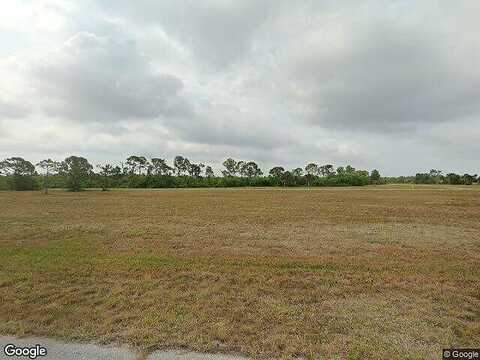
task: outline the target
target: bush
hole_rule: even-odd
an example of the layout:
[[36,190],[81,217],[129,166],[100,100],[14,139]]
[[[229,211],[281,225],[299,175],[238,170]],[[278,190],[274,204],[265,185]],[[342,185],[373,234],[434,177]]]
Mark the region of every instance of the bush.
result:
[[23,191],[36,190],[40,187],[38,183],[34,177],[29,175],[12,175],[14,176],[9,176],[7,179],[8,188],[12,190],[19,191]]

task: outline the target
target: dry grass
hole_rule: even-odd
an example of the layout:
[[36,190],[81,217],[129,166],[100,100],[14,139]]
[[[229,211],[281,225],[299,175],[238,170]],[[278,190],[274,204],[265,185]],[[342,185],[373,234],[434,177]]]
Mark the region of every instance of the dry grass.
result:
[[0,192],[0,334],[29,334],[108,343],[126,343],[145,350],[169,347],[206,351],[237,352],[257,358],[326,358],[372,359],[439,358],[442,346],[480,346],[480,189],[476,187],[388,187],[327,189],[238,189],[85,192],[78,194],[56,191],[51,194]]

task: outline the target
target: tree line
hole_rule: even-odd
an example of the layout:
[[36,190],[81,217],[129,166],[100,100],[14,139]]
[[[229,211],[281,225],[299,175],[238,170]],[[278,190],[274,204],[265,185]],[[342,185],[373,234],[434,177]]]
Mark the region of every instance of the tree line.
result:
[[445,175],[439,170],[432,169],[429,173],[419,173],[415,176],[403,177],[382,177],[376,168],[370,172],[356,169],[349,165],[335,168],[332,164],[321,165],[314,163],[288,170],[281,166],[275,166],[266,173],[253,161],[238,161],[229,157],[223,163],[224,169],[217,175],[211,166],[193,162],[182,156],[176,156],[170,165],[165,159],[159,158],[148,159],[143,156],[132,155],[118,165],[108,164],[99,164],[94,167],[86,158],[78,156],[70,156],[61,161],[46,159],[34,164],[20,157],[11,157],[0,162],[0,189],[31,190],[43,188],[46,193],[49,188],[65,188],[75,192],[87,188],[100,188],[104,190],[111,188],[164,188],[187,187],[287,186],[360,186],[372,184],[399,183],[434,184],[462,184],[469,185],[480,182],[480,178],[476,175],[448,173]]
[[461,185],[470,185],[480,183],[480,177],[476,174],[470,174],[466,173],[462,175],[451,172],[444,174],[443,175],[443,171],[436,169],[432,169],[428,172],[424,173],[418,173],[414,176],[387,177],[383,179],[387,183],[404,183],[427,184],[438,184]]
[[229,158],[225,160],[220,174],[216,174],[211,166],[193,162],[182,156],[176,156],[171,164],[161,158],[148,159],[143,156],[132,155],[118,165],[108,164],[99,164],[94,167],[86,158],[78,156],[70,156],[62,161],[46,159],[34,164],[20,157],[11,157],[0,162],[0,189],[31,190],[43,188],[46,193],[49,188],[65,188],[75,192],[87,188],[101,188],[105,190],[112,188],[153,188],[176,187],[222,187],[255,186],[358,186],[383,183],[378,170],[369,171],[356,169],[349,165],[335,168],[332,164],[322,165],[312,163],[290,170],[280,166],[272,167],[266,175],[256,162],[239,160]]

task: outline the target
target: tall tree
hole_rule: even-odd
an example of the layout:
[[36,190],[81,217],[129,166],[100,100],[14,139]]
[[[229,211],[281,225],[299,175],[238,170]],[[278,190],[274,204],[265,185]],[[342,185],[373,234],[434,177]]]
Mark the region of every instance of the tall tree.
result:
[[205,171],[205,176],[208,178],[213,178],[215,175],[213,170],[211,166],[206,166]]
[[10,177],[11,183],[11,187],[15,190],[33,190],[37,187],[37,183],[33,177],[36,173],[35,170],[35,166],[30,162],[20,157],[12,157],[4,160],[0,163],[0,174],[6,175]]
[[188,171],[188,169],[190,162],[187,158],[185,158],[182,156],[179,155],[174,158],[174,167],[178,176],[179,176]]
[[238,169],[237,163],[234,159],[230,158],[227,158],[223,163],[224,168],[225,166],[225,170],[223,171],[222,172],[224,176],[235,176],[237,172],[237,167]]
[[293,176],[291,172],[290,171],[286,171],[282,173],[280,178],[281,178],[282,183],[285,188],[287,185],[291,185],[293,182]]
[[189,161],[187,168],[187,170],[190,176],[196,178],[200,177],[202,170],[205,166],[205,165],[201,163],[200,164],[190,163]]
[[319,169],[319,173],[323,176],[327,176],[326,177],[330,176],[334,174],[334,169],[333,165],[329,164],[318,167],[320,168]]
[[312,175],[313,176],[318,175],[319,171],[318,165],[314,163],[310,163],[306,165],[305,170],[308,175]]
[[462,180],[463,184],[468,185],[472,185],[473,183],[476,179],[476,175],[465,174],[462,176]]
[[307,186],[310,187],[310,185],[315,176],[318,175],[319,169],[317,164],[313,163],[310,163],[305,166],[306,175],[305,176],[307,182]]
[[49,183],[49,177],[58,173],[59,169],[60,169],[61,163],[53,160],[49,158],[41,161],[35,165],[39,167],[43,170],[44,174],[44,179],[43,183],[44,187],[44,193],[46,194],[48,193]]
[[132,174],[136,174],[141,175],[144,171],[148,169],[149,164],[148,161],[144,156],[139,156],[133,155],[128,157],[126,161],[126,165],[131,175]]
[[347,174],[351,174],[355,173],[356,169],[350,165],[347,165],[345,169],[345,171]]
[[35,166],[30,162],[20,157],[13,157],[3,160],[0,164],[0,172],[5,175],[30,175],[30,176],[35,174]]
[[460,175],[454,173],[450,173],[446,175],[446,178],[447,184],[456,185],[458,185],[462,183],[462,179]]
[[285,169],[284,168],[280,166],[276,166],[269,170],[269,175],[270,175],[275,178],[280,179],[281,175],[285,172]]
[[299,167],[292,170],[292,175],[296,177],[302,177],[303,175],[303,169]]
[[88,160],[82,157],[70,156],[65,159],[62,163],[60,169],[60,173],[68,177],[67,182],[67,188],[72,191],[80,191],[85,187],[85,183],[88,179],[92,171],[93,167],[88,161]]
[[376,169],[375,169],[371,171],[370,178],[370,182],[373,184],[378,184],[380,181],[381,177],[379,171]]
[[237,162],[235,168],[235,174],[242,176],[246,176],[245,171],[245,169],[247,162],[241,160]]
[[152,158],[151,161],[153,169],[154,174],[157,175],[170,175],[170,174],[173,169],[173,168],[168,165],[164,159],[156,158]]
[[262,171],[256,163],[252,161],[251,161],[244,163],[244,164],[241,169],[241,175],[249,178],[254,177],[260,176],[264,173]]
[[97,169],[98,167],[100,169],[100,173],[99,173],[102,179],[101,183],[102,185],[102,191],[106,191],[109,189],[110,185],[110,177],[114,175],[116,171],[114,167],[113,166],[109,164],[104,164],[106,165],[97,165]]
[[431,169],[429,173],[429,175],[431,178],[432,182],[438,184],[442,182],[443,174],[442,176],[442,171],[437,169]]

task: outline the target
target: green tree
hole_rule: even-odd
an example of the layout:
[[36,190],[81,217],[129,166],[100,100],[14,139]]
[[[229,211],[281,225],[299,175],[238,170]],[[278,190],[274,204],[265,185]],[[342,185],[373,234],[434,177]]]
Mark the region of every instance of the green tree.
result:
[[215,175],[213,170],[211,166],[206,166],[205,171],[205,176],[208,178],[213,178]]
[[202,170],[205,166],[205,165],[201,163],[200,164],[190,163],[190,161],[187,165],[187,171],[190,176],[195,178],[199,178],[201,174]]
[[462,179],[460,175],[454,173],[450,173],[446,175],[446,180],[447,184],[456,185],[458,185],[462,183]]
[[431,169],[429,173],[429,175],[431,179],[429,182],[437,184],[441,183],[443,178],[442,171],[437,169]]
[[373,184],[378,184],[380,182],[381,176],[378,170],[376,169],[375,169],[371,171],[370,176],[370,182]]
[[464,174],[462,177],[462,183],[466,185],[472,185],[476,180],[476,175]]
[[270,169],[269,174],[270,175],[275,178],[278,178],[278,180],[285,171],[285,169],[284,168],[280,166],[277,166]]
[[37,188],[37,183],[33,177],[36,173],[35,170],[35,166],[30,162],[20,157],[13,157],[3,160],[0,164],[0,173],[9,177],[10,183],[10,187],[14,190],[20,191],[23,190],[33,190]]
[[106,165],[97,165],[97,166],[100,170],[101,181],[102,191],[107,191],[110,187],[110,178],[115,174],[116,170],[113,166],[109,164],[104,164]]
[[237,164],[237,163],[234,159],[230,158],[227,158],[223,163],[223,167],[224,165],[225,169],[222,173],[225,177],[228,176],[232,176],[230,177],[236,176],[238,167]]
[[318,165],[314,163],[310,163],[306,165],[305,169],[306,173],[313,176],[318,175],[319,171]]
[[177,176],[179,176],[188,171],[188,169],[190,162],[187,158],[185,158],[182,156],[179,155],[174,158],[174,164],[173,164],[177,174]]
[[303,169],[299,167],[292,170],[292,175],[296,177],[302,177],[303,175]]
[[83,157],[71,156],[65,159],[62,163],[60,169],[60,174],[67,176],[67,188],[72,191],[81,191],[85,187],[85,183],[89,178],[91,174],[93,168],[89,161]]
[[164,159],[156,158],[152,158],[151,161],[152,166],[154,174],[157,175],[170,175],[173,168],[168,165]]
[[310,185],[313,179],[318,175],[319,169],[317,164],[313,163],[310,163],[305,166],[305,170],[306,174],[305,176],[308,188]]
[[328,164],[319,167],[319,172],[322,176],[326,177],[330,176],[334,174],[334,169],[333,165]]
[[242,161],[238,161],[235,166],[235,174],[238,175],[242,176],[246,176],[245,172],[245,168],[247,163],[246,162],[241,160]]
[[44,193],[46,194],[48,193],[49,183],[49,176],[57,174],[60,168],[61,164],[60,162],[54,161],[51,159],[46,159],[37,163],[36,166],[40,167],[43,171],[44,177],[43,185],[44,187]]
[[286,171],[282,173],[280,177],[283,185],[284,187],[292,185],[294,181],[294,178],[291,172],[290,171]]
[[263,173],[262,171],[256,163],[252,161],[248,161],[250,162],[245,162],[240,171],[241,171],[241,175],[249,178],[261,176]]
[[347,165],[345,169],[345,171],[347,174],[351,174],[355,173],[356,169],[350,165]]
[[130,174],[136,174],[141,175],[144,171],[148,169],[149,165],[148,160],[143,156],[138,156],[132,155],[127,158],[126,163],[127,168]]

